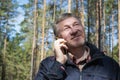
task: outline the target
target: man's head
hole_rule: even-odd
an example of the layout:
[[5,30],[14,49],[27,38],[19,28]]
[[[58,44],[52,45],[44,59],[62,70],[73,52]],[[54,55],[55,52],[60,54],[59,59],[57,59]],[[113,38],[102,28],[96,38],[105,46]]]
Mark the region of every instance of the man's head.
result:
[[65,13],[61,15],[56,21],[54,25],[54,33],[57,38],[62,38],[66,40],[67,42],[67,46],[70,47],[78,47],[84,45],[85,41],[85,34],[84,29],[79,18],[74,15],[70,13]]

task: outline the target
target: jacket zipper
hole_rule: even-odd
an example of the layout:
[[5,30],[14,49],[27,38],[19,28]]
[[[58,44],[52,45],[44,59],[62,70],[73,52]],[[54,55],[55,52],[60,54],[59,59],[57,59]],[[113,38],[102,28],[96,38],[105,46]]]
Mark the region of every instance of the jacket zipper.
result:
[[82,80],[82,70],[80,70],[80,80]]
[[80,80],[82,80],[82,75],[80,73]]

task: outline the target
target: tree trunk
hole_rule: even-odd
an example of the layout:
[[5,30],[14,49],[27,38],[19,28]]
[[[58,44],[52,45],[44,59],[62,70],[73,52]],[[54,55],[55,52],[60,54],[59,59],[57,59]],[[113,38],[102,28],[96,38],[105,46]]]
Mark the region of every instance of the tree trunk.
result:
[[[112,13],[112,47],[111,45],[112,51],[112,58],[114,58],[113,52],[114,44],[114,13]],[[112,7],[112,11],[114,11],[114,7]]]
[[81,20],[83,27],[85,27],[84,24],[84,4],[83,0],[81,0]]
[[63,0],[60,0],[60,14],[64,13],[63,12],[62,7]]
[[[4,41],[4,45],[2,53],[3,53],[2,60],[2,71],[1,76],[2,74],[1,79],[2,80],[6,80],[6,58],[5,60],[6,56],[7,44],[7,40],[8,26],[8,20],[9,16],[9,12],[8,10],[6,19],[7,21],[5,27],[4,39],[3,37]],[[9,1],[7,0],[6,2],[8,5],[7,6],[5,5],[9,11]],[[4,6],[4,3],[2,2],[3,3],[2,6]]]
[[87,5],[88,11],[88,30],[87,37],[87,41],[90,42],[90,8],[89,4],[90,6],[90,1],[88,0],[88,7]]
[[109,54],[107,55],[111,56],[110,52],[111,54],[111,32],[110,23],[109,25],[109,53],[108,51]]
[[6,75],[6,63],[5,56],[6,52],[7,40],[7,36],[5,32],[4,43],[3,53],[2,60],[2,75],[1,73],[2,77],[1,75],[1,80],[7,80],[5,79]]
[[46,15],[46,0],[44,0],[44,4],[43,13],[43,17],[42,22],[43,20],[42,25],[42,39],[41,52],[41,62],[43,60],[44,56],[44,43],[45,31],[45,27]]
[[68,13],[71,13],[71,0],[68,0]]
[[99,0],[98,5],[98,9],[99,21],[99,22],[98,35],[98,47],[101,51],[101,23],[102,16],[101,12],[102,14],[101,10],[102,6],[101,5],[101,0]]
[[104,25],[104,19],[103,14],[104,8],[103,10],[104,6],[104,0],[101,0],[100,3],[100,20],[101,24],[100,22],[101,26],[101,35],[100,33],[101,39],[101,51],[105,50],[104,49],[104,45],[105,46],[103,41],[104,37],[105,33],[104,35],[104,29],[103,31]]
[[106,17],[105,11],[106,7],[104,2],[103,14],[104,23],[103,24],[103,34],[104,32],[103,36],[103,51],[107,50],[105,49],[105,45],[104,44],[105,44],[105,40],[106,34],[105,36],[106,28],[106,20],[105,15]]
[[37,53],[38,49],[37,51],[37,41],[38,37],[38,33],[37,29],[38,31],[37,22],[37,16],[38,18],[37,11],[37,5],[38,1],[36,0],[34,2],[35,11],[34,9],[34,28],[33,32],[34,30],[33,37],[32,49],[31,58],[31,73],[30,80],[34,80],[35,75],[37,71],[36,61],[37,55],[38,51]]
[[53,23],[55,21],[56,9],[56,0],[54,0],[54,6],[53,17]]
[[118,45],[119,49],[118,47],[119,51],[119,66],[120,64],[120,0],[118,0],[118,28],[119,32],[118,36],[119,38],[118,42],[119,46]]
[[75,12],[76,16],[79,16],[79,11],[78,13],[79,10],[79,5],[78,7],[79,3],[79,2],[80,1],[76,0],[76,8]]
[[96,42],[95,43],[98,48],[98,28],[99,20],[98,13],[99,13],[98,9],[99,5],[98,7],[98,0],[96,3],[96,29],[95,38],[96,36],[95,40]]

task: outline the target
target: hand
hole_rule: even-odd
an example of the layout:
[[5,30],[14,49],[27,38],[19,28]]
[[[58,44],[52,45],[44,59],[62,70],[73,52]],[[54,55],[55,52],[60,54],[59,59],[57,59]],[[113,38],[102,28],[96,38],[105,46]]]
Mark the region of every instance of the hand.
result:
[[54,50],[55,56],[57,61],[63,64],[67,61],[67,56],[65,52],[67,51],[64,51],[68,49],[68,47],[66,46],[66,42],[68,42],[63,39],[57,39],[54,43]]

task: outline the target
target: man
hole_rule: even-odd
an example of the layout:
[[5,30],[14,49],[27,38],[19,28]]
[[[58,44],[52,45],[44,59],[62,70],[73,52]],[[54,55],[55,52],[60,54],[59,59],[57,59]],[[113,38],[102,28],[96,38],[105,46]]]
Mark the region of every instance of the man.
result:
[[35,80],[120,80],[120,68],[118,64],[112,59],[104,54],[104,53],[99,51],[95,46],[89,43],[85,42],[85,36],[84,27],[83,27],[79,18],[75,16],[70,13],[64,13],[59,17],[54,26],[54,32],[56,37],[56,41],[54,43],[54,54],[56,54],[52,57],[49,57],[45,59],[41,62],[39,70],[36,76]]

